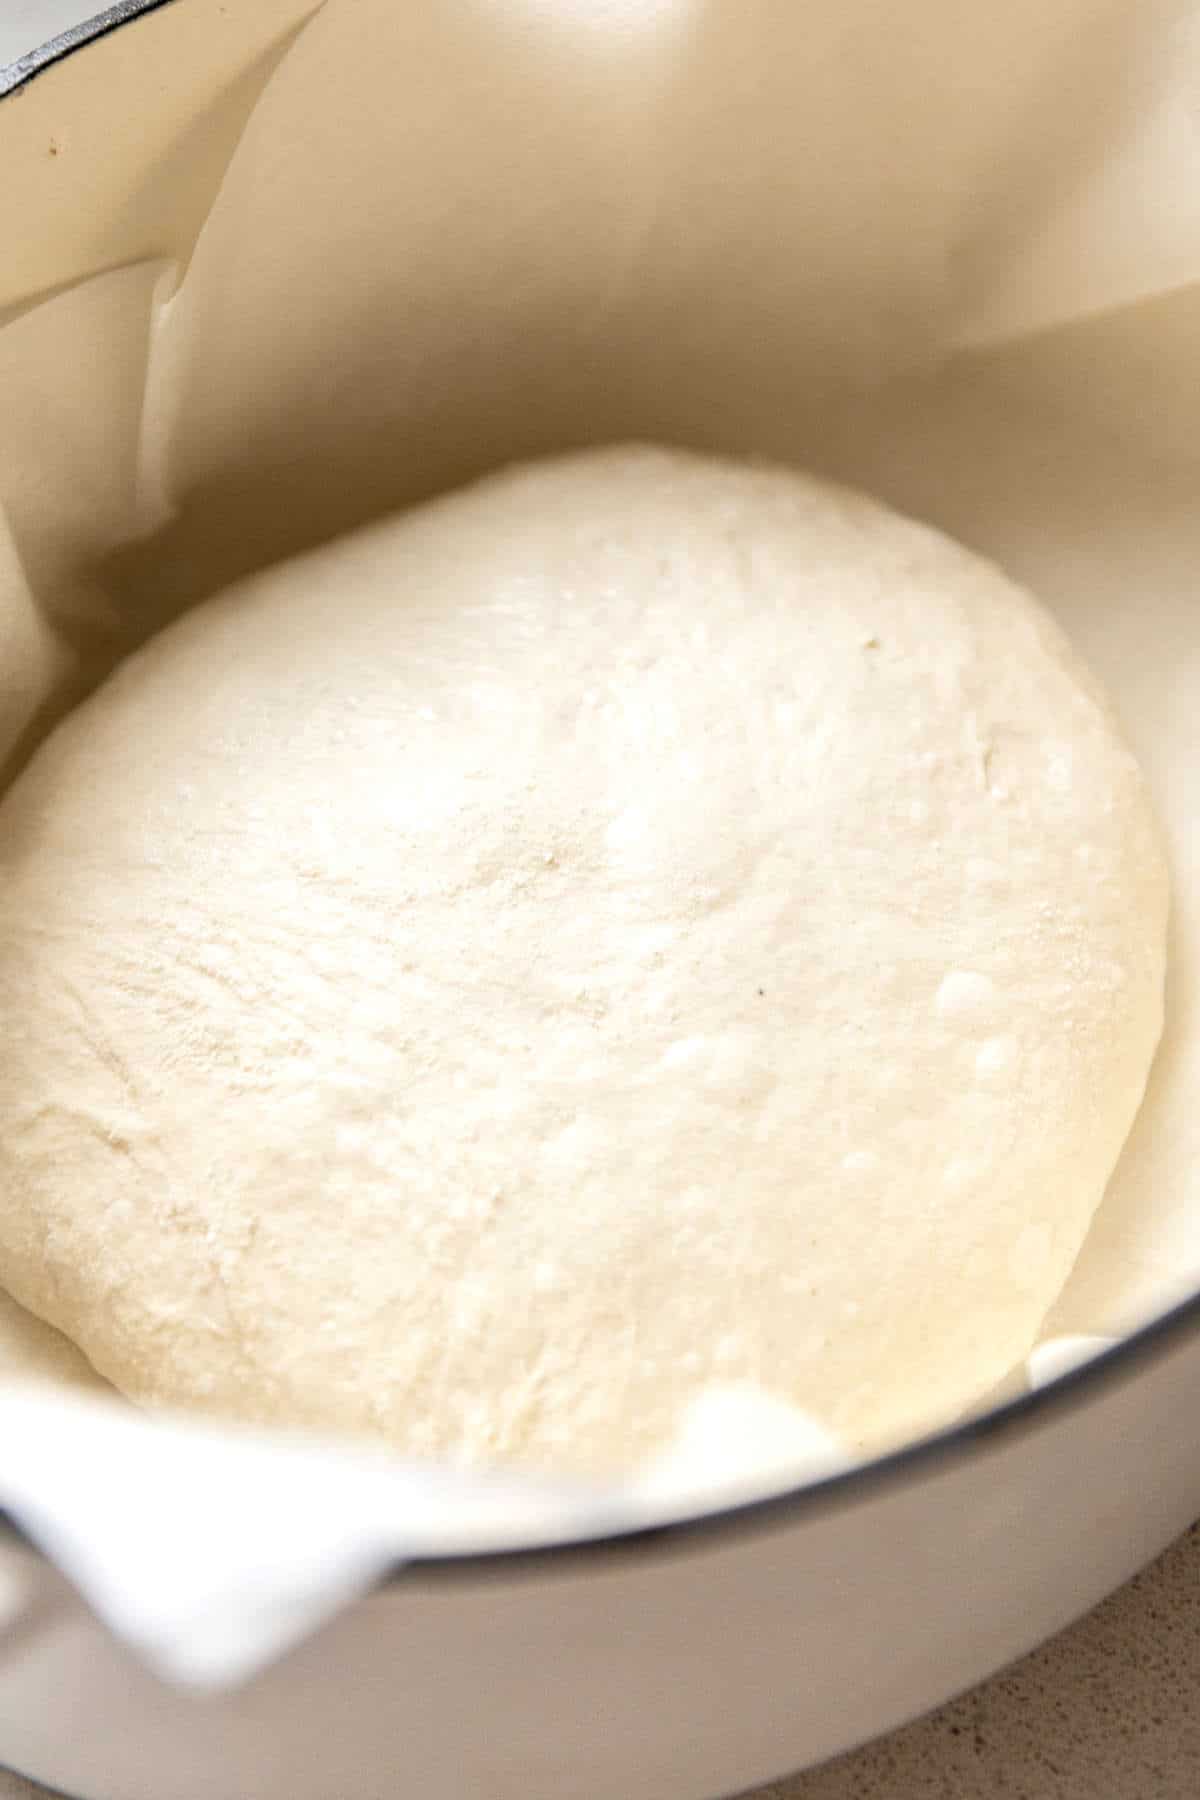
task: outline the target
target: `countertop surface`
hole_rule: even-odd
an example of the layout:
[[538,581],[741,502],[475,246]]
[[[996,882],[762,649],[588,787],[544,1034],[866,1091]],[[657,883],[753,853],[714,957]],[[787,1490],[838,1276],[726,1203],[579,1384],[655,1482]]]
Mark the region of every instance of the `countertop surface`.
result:
[[[744,1800],[1195,1800],[1200,1787],[1200,1535],[1199,1525],[1140,1576],[1074,1627],[992,1680],[905,1729],[810,1773],[779,1781]],[[47,1800],[47,1791],[0,1772],[0,1800]],[[234,1796],[210,1796],[199,1773],[195,1800],[234,1800]],[[402,1800],[399,1792],[381,1793],[377,1800]]]

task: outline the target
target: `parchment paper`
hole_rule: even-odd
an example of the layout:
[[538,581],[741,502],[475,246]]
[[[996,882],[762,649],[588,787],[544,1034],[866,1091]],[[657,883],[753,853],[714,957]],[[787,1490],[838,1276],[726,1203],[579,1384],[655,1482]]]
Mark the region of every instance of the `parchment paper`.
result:
[[[20,252],[0,275],[0,754],[11,772],[56,716],[157,625],[231,577],[518,455],[631,436],[789,458],[865,486],[993,556],[1047,600],[1115,695],[1167,826],[1176,885],[1168,1030],[1142,1114],[1079,1264],[1021,1381],[1041,1381],[1200,1282],[1200,1043],[1193,978],[1200,951],[1200,833],[1192,829],[1200,754],[1200,637],[1192,625],[1200,520],[1200,8],[1177,0],[923,1],[887,10],[868,0],[460,0],[403,8],[384,0],[274,1],[232,46],[211,47],[228,8],[187,0],[127,29],[0,107],[0,156],[38,173],[43,212],[0,194],[0,226],[16,226]],[[372,1579],[383,1563],[429,1543],[552,1535],[712,1501],[694,1473],[740,1420],[744,1489],[831,1466],[840,1450],[742,1395],[687,1423],[676,1457],[618,1495],[482,1482],[147,1420],[57,1391],[88,1376],[66,1345],[8,1305],[0,1310],[0,1364],[57,1377],[54,1397],[0,1387],[0,1502],[12,1507],[103,1615],[169,1674],[198,1683],[237,1679]],[[142,149],[125,128],[106,151],[97,80],[170,65],[174,17],[210,34],[206,60],[178,75],[178,113],[158,101]],[[123,1488],[79,1494],[63,1473],[83,1456],[124,1468]],[[86,232],[71,179],[77,118],[88,140]],[[251,1459],[259,1505],[212,1507]],[[286,1492],[291,1526],[280,1542],[274,1508]]]

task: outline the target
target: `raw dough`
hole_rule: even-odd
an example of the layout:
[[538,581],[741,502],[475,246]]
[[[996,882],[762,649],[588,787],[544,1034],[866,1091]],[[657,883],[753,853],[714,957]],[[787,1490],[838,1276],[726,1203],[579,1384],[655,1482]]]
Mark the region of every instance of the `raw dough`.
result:
[[0,1382],[49,1382],[70,1388],[112,1393],[108,1387],[88,1364],[76,1346],[60,1333],[19,1306],[7,1293],[0,1291]]
[[363,1428],[413,1452],[605,1469],[654,1451],[708,1385],[756,1383],[856,1444],[877,1444],[960,1410],[1027,1352],[1074,1259],[1139,1101],[1162,1021],[1166,873],[1142,781],[1101,694],[1042,610],[987,563],[862,497],[801,476],[650,449],[615,449],[518,469],[248,581],[156,639],[55,733],[0,809],[0,1279],[132,1397],[308,1426]]

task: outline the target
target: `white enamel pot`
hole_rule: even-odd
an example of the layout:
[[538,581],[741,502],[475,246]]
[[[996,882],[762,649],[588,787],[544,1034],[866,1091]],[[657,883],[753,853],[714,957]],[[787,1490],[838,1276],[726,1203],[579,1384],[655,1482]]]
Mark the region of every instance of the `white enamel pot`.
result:
[[[781,1497],[673,1528],[577,1546],[410,1565],[249,1686],[214,1698],[191,1698],[158,1682],[114,1641],[9,1523],[0,1544],[16,1597],[0,1641],[0,1764],[88,1800],[386,1800],[403,1793],[426,1800],[691,1800],[733,1793],[827,1757],[914,1716],[1038,1644],[1136,1571],[1200,1514],[1200,1298],[1193,1299],[1090,1364],[974,1421],[870,1466]],[[23,180],[28,144],[72,129],[63,109],[87,93],[90,181],[104,181],[95,158],[130,159],[129,115],[139,96],[105,80],[113,60],[96,57],[96,84],[78,78],[112,30],[131,46],[154,23],[145,76],[158,95],[193,79],[209,21],[213,64],[246,62],[288,7],[202,0],[126,0],[0,75],[0,178]],[[88,204],[67,178],[52,203],[83,219]]]

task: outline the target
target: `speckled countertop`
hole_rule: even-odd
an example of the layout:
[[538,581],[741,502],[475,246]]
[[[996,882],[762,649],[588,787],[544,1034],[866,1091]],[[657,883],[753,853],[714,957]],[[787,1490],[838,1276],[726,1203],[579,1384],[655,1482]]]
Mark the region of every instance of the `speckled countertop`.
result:
[[[817,1770],[772,1784],[744,1800],[1197,1800],[1200,1780],[1200,1524],[1145,1572],[1086,1619],[1013,1667],[918,1723]],[[45,1791],[0,1771],[0,1800],[51,1800]],[[398,1793],[380,1793],[377,1800],[400,1800]],[[201,1777],[196,1800],[208,1800]]]
[[760,1790],[752,1800],[1128,1800],[1195,1800],[1200,1793],[1200,1529],[1199,1525],[1140,1576],[1077,1625],[989,1682],[905,1729],[822,1768]]

